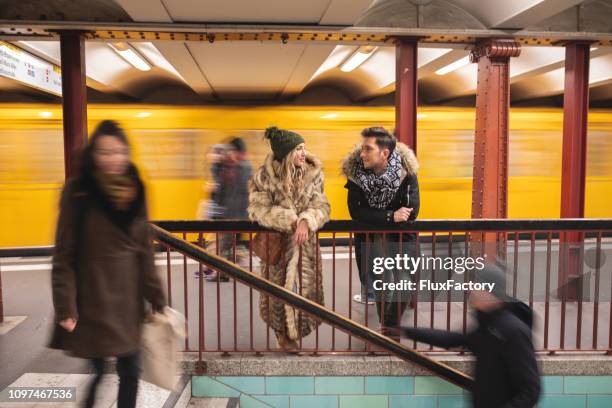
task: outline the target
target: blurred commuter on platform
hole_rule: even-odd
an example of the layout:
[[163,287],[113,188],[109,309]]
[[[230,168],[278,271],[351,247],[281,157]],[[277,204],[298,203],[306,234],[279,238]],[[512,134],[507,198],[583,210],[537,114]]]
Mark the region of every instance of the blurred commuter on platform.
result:
[[[214,144],[209,150],[206,155],[206,161],[209,166],[210,178],[203,187],[204,191],[209,197],[200,201],[198,205],[197,216],[197,220],[211,220],[220,219],[223,215],[223,209],[220,203],[220,183],[219,178],[221,165],[226,159],[228,152],[228,148],[226,144]],[[214,233],[204,237],[205,248],[212,253],[216,253],[216,237]],[[202,264],[198,270],[194,271],[194,278],[199,278],[203,275],[208,277],[215,273],[214,270]]]
[[[272,151],[266,158],[264,163],[255,174],[249,185],[249,201],[248,214],[250,219],[265,227],[278,231],[276,242],[277,248],[272,248],[269,252],[279,252],[279,258],[272,263],[262,262],[261,269],[262,276],[319,304],[323,304],[322,271],[322,259],[315,233],[329,220],[330,206],[324,192],[322,164],[319,159],[305,149],[304,139],[298,134],[290,131],[272,127],[265,130],[265,137],[270,140]],[[297,350],[299,339],[306,336],[321,323],[312,317],[301,313],[281,301],[262,294],[260,304],[260,315],[274,330],[280,347],[289,350]]]
[[130,159],[130,151],[126,135],[116,122],[107,120],[99,123],[82,154],[80,172],[76,178],[67,180],[61,196],[60,208],[52,266],[52,290],[56,321],[50,347],[64,350],[75,356],[90,359],[96,373],[84,403],[85,407],[93,407],[97,386],[103,373],[105,358],[116,357],[119,379],[118,408],[135,407],[140,372],[139,355],[141,328],[145,314],[145,300],[149,302],[154,311],[161,311],[167,304],[161,282],[156,272],[149,232],[144,186],[136,168]]
[[[397,142],[396,138],[382,127],[372,127],[362,130],[362,143],[346,156],[342,165],[342,172],[347,177],[348,201],[349,212],[353,220],[373,225],[381,229],[391,225],[417,219],[420,207],[420,197],[417,173],[419,165],[413,151],[405,144]],[[373,282],[379,278],[373,272],[371,260],[379,256],[390,256],[400,250],[412,257],[416,256],[416,238],[414,234],[369,234],[367,242],[365,234],[355,234],[355,252],[362,288],[361,293],[354,297],[354,301],[372,304],[376,302],[378,316],[383,328],[387,326],[397,326],[407,306],[415,301],[407,291],[374,291]],[[407,269],[386,271],[382,278],[385,282],[397,282],[414,277]],[[365,245],[369,246],[369,251],[364,250]]]
[[[247,211],[248,201],[248,183],[252,173],[252,165],[246,158],[246,145],[241,138],[235,137],[224,148],[224,152],[219,160],[214,163],[211,170],[215,181],[214,201],[217,213],[212,219],[228,219],[233,220],[248,219]],[[236,242],[236,251],[238,251],[239,236],[235,234],[219,234],[219,254],[230,261],[234,261],[234,242]],[[228,281],[227,277],[222,274],[218,276],[217,272],[213,271],[205,278],[210,281]],[[236,261],[239,256],[236,252]]]
[[525,304],[506,295],[506,276],[500,268],[492,264],[487,266],[481,271],[477,272],[475,281],[495,284],[491,292],[481,290],[469,292],[469,303],[475,309],[478,326],[472,331],[465,334],[432,329],[404,327],[398,330],[411,339],[445,348],[467,347],[476,356],[475,377],[475,386],[472,397],[474,408],[531,408],[537,403],[540,392],[540,378],[532,341],[532,333],[533,311]]
[[219,196],[220,184],[218,178],[220,173],[219,169],[224,161],[228,150],[227,145],[223,144],[217,144],[212,146],[206,156],[207,162],[210,166],[211,179],[204,187],[205,192],[208,193],[209,198],[200,202],[197,218],[201,220],[212,219],[218,219],[222,214],[222,209],[219,202]]

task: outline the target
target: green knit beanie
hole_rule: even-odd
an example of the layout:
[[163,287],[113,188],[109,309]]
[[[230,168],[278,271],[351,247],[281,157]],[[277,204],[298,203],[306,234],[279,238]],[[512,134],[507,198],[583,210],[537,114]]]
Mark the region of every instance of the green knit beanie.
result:
[[270,140],[271,147],[274,154],[274,159],[281,162],[297,145],[304,143],[304,139],[298,134],[289,130],[279,129],[276,127],[270,127],[265,130],[265,138]]

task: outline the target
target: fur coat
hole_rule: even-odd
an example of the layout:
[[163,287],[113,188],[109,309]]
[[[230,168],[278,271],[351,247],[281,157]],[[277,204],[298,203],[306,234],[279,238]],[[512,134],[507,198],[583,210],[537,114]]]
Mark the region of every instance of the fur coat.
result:
[[[299,294],[301,285],[301,295],[320,304],[324,303],[322,283],[322,260],[315,233],[329,220],[330,206],[324,192],[322,164],[314,155],[307,153],[306,157],[303,189],[294,197],[283,187],[279,174],[281,163],[274,160],[271,154],[267,156],[263,165],[252,178],[249,184],[249,201],[248,214],[250,219],[265,227],[281,232],[281,243],[283,247],[280,260],[277,265],[261,265],[262,276]],[[262,295],[260,303],[260,314],[263,320],[277,332],[284,333],[290,340],[296,340],[307,335],[317,327],[320,322],[305,314],[300,316],[298,311],[278,300]],[[301,258],[299,247],[293,241],[294,224],[301,220],[306,220],[309,230],[309,240],[302,245]],[[301,278],[299,270],[300,262],[302,269]]]

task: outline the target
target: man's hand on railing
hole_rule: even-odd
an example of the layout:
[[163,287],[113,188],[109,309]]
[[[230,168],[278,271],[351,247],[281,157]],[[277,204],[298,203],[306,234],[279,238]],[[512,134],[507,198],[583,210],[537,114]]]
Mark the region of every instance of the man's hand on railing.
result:
[[401,208],[395,211],[393,215],[394,221],[396,223],[408,221],[410,215],[413,209],[405,207],[401,207]]

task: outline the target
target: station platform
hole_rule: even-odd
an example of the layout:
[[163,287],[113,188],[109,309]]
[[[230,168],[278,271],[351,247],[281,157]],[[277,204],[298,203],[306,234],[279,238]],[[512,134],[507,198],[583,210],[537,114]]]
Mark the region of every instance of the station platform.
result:
[[[171,393],[143,382],[141,390],[146,390],[146,399],[138,403],[144,407],[161,407],[178,406],[179,400],[192,406],[229,406],[253,396],[259,402],[269,399],[263,391],[259,398],[232,386],[237,377],[247,382],[268,381],[267,378],[286,377],[360,377],[366,382],[375,377],[414,379],[431,376],[429,372],[397,358],[386,355],[355,338],[349,343],[347,335],[326,325],[304,339],[302,346],[308,350],[295,355],[275,352],[276,345],[273,334],[266,334],[265,325],[259,316],[259,301],[257,290],[252,292],[252,303],[244,301],[251,295],[245,285],[237,283],[235,294],[240,303],[234,316],[234,282],[202,282],[204,290],[204,309],[209,311],[205,321],[209,328],[205,330],[204,370],[198,374],[198,341],[197,318],[198,314],[199,264],[188,259],[185,265],[182,255],[171,253],[170,259],[174,308],[184,313],[185,275],[190,319],[189,351],[180,352],[182,374],[194,382],[184,381],[180,392]],[[25,258],[4,258],[0,266],[4,285],[15,289],[5,293],[5,312],[7,316],[22,316],[15,326],[0,336],[0,390],[10,386],[44,384],[73,384],[83,390],[93,372],[84,360],[72,358],[59,351],[46,348],[52,325],[50,257],[30,257]],[[604,353],[608,341],[607,324],[599,325],[597,350],[575,353],[578,304],[567,301],[565,314],[567,321],[565,346],[568,351],[538,352],[542,375],[546,378],[612,377],[612,357]],[[369,326],[378,330],[375,306],[370,305],[366,315],[364,306],[351,299],[360,286],[353,259],[350,293],[348,282],[349,253],[346,247],[324,248],[322,250],[326,305],[331,306],[335,294],[336,310],[346,315],[350,304],[352,319]],[[434,327],[445,329],[450,315],[450,330],[462,331],[463,321],[463,302],[420,301],[417,308],[417,325],[430,326],[433,308]],[[472,371],[473,357],[437,349],[429,350],[426,345],[418,344],[419,349],[454,368],[467,373]],[[548,349],[559,345],[559,319],[561,303],[550,302]],[[580,309],[583,323],[582,344],[591,344],[592,338],[591,323],[594,318],[594,303],[585,302]],[[534,342],[537,348],[543,348],[541,319],[545,312],[545,303],[537,300],[532,303],[536,316]],[[113,405],[117,378],[112,374],[113,364],[111,360],[103,392],[105,404]],[[519,249],[518,258],[521,266],[516,280],[521,283],[529,279],[529,252]],[[609,322],[610,301],[603,298],[598,304],[597,318],[602,322]],[[162,253],[157,255],[156,262],[161,277],[167,277],[167,255]],[[405,325],[414,325],[414,310],[407,310],[401,322]],[[519,284],[518,295],[525,297],[530,291]],[[543,284],[541,273],[534,278],[536,288]],[[601,250],[608,251],[612,245],[605,240]],[[401,339],[402,344],[413,347],[413,341]],[[467,328],[472,324],[471,314],[467,313]],[[336,271],[335,286],[332,280],[333,263]],[[249,337],[249,321],[253,326],[253,337]],[[234,318],[237,322],[238,331],[234,337]],[[223,352],[208,351],[218,346]],[[182,393],[195,398],[190,402]],[[320,349],[316,352],[317,335]],[[259,268],[255,258],[253,269]],[[603,287],[610,282],[604,279]]]

